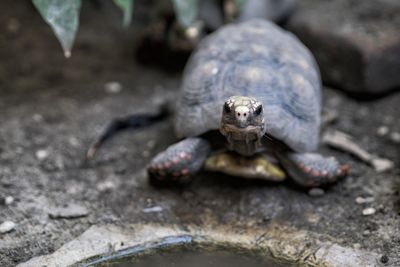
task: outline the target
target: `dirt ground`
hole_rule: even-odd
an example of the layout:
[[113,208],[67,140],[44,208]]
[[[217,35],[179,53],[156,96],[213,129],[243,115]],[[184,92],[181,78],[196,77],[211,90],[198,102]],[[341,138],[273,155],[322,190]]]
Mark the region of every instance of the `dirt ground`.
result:
[[[400,145],[389,138],[390,134],[400,133],[400,93],[393,93],[375,100],[361,101],[347,96],[337,90],[324,89],[324,108],[338,111],[338,120],[328,128],[337,129],[351,135],[366,150],[395,162],[395,168],[385,173],[378,173],[366,164],[347,154],[322,146],[321,151],[334,155],[352,168],[347,178],[327,189],[322,197],[313,197],[289,181],[277,184],[244,180],[215,174],[201,173],[189,187],[174,189],[158,189],[148,185],[144,168],[153,155],[175,141],[172,129],[172,118],[139,132],[122,134],[107,144],[95,160],[88,165],[81,164],[88,146],[112,118],[138,112],[155,112],[158,103],[165,98],[174,98],[179,87],[180,74],[143,66],[136,63],[134,57],[139,32],[134,26],[123,31],[118,11],[107,4],[99,7],[85,1],[79,33],[70,59],[65,59],[59,45],[51,32],[28,1],[5,0],[0,5],[0,197],[12,196],[14,200],[11,204],[0,204],[0,221],[12,221],[17,224],[12,232],[0,235],[0,266],[12,266],[36,256],[50,253],[82,233],[92,225],[142,223],[151,222],[182,225],[193,224],[200,226],[212,220],[220,224],[238,227],[266,226],[273,221],[321,234],[346,247],[354,247],[378,253],[393,266],[400,266]],[[48,215],[69,203],[88,208],[88,213],[78,218],[52,218]],[[122,86],[122,91],[115,93],[107,92],[104,85],[117,80]],[[358,204],[354,201],[358,197],[373,197],[370,203]],[[375,215],[363,216],[362,210],[369,207],[377,209]],[[387,126],[389,133],[383,136],[376,133],[381,126]],[[160,206],[162,212],[147,212],[143,209]]]

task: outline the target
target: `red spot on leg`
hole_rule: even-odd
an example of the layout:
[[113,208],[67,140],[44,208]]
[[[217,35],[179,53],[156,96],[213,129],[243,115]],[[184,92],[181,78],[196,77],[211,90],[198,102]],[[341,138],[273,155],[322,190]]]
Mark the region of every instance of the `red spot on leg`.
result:
[[184,177],[185,176],[189,174],[189,169],[185,168],[181,170],[181,173]]
[[320,176],[320,172],[313,170],[312,169],[311,174],[314,176]]
[[163,166],[165,169],[169,169],[171,167],[171,163],[169,162],[165,162],[163,165]]
[[340,168],[342,172],[342,174],[347,174],[348,173],[350,169],[349,165],[342,165]]

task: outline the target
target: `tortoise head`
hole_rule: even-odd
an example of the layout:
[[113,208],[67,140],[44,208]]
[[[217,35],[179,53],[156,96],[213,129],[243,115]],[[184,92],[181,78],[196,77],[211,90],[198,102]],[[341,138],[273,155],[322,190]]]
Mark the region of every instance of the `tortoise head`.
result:
[[233,96],[224,102],[220,127],[220,131],[227,139],[230,150],[233,150],[244,156],[249,156],[253,155],[261,144],[261,139],[265,132],[265,124],[262,104],[256,99],[252,97],[240,96]]

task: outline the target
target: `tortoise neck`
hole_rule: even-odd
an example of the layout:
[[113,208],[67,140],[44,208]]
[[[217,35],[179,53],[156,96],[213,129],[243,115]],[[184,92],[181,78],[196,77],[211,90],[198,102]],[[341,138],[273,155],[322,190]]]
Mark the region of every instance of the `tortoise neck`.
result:
[[243,156],[253,156],[256,152],[260,145],[260,144],[259,140],[230,140],[230,142],[228,141],[229,150],[230,150],[234,151]]

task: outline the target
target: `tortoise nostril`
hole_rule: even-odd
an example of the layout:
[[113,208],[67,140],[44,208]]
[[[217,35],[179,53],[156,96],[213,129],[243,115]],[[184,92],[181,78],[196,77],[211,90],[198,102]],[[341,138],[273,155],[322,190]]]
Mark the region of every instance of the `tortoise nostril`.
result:
[[243,116],[246,117],[246,113],[244,113]]
[[240,117],[242,115],[239,113],[236,114]]

